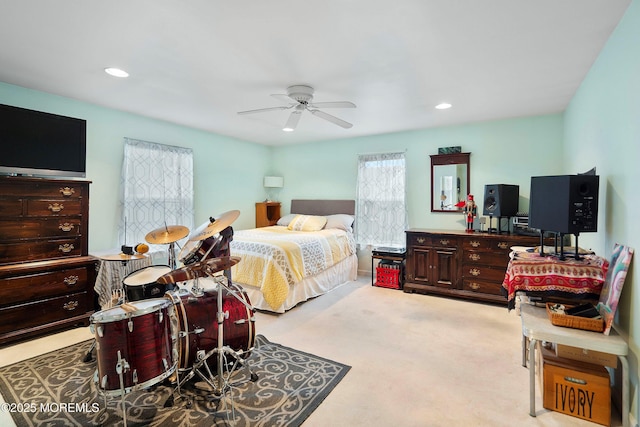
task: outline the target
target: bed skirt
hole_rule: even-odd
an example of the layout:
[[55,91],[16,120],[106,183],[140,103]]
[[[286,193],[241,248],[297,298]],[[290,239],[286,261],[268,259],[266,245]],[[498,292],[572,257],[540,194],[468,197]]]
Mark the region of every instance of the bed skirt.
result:
[[265,300],[260,290],[253,286],[240,283],[234,281],[235,284],[242,286],[248,296],[251,303],[256,309],[278,313],[283,313],[298,304],[311,298],[319,296],[332,290],[349,281],[353,281],[357,280],[357,275],[358,259],[355,253],[344,260],[319,274],[306,278],[295,284],[289,286],[289,293],[284,303],[276,309],[272,308]]

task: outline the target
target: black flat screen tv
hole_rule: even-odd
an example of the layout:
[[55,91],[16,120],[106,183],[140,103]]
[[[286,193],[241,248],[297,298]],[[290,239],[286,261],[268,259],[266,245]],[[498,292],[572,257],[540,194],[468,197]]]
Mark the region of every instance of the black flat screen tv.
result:
[[86,177],[86,120],[64,116],[0,104],[0,174],[64,177]]

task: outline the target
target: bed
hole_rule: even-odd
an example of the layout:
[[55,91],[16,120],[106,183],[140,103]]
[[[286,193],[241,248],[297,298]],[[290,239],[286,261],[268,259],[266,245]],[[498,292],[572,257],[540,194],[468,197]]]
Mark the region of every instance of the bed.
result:
[[235,231],[230,247],[231,255],[242,257],[241,261],[231,268],[231,276],[234,283],[242,286],[256,309],[277,313],[283,313],[302,302],[324,294],[347,282],[357,279],[357,258],[352,226],[355,209],[355,200],[308,200],[296,199],[291,201],[291,214],[283,216],[275,226]]

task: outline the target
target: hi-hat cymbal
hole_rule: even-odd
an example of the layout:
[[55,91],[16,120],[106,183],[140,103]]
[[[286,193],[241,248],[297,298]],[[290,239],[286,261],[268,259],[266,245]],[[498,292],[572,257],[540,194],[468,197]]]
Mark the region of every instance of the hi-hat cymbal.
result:
[[189,230],[187,227],[178,225],[172,225],[170,226],[164,226],[156,229],[150,232],[145,236],[145,240],[149,243],[154,244],[165,244],[172,243],[185,237],[189,234]]
[[186,281],[202,277],[210,276],[219,271],[226,270],[230,268],[241,260],[241,258],[236,256],[226,257],[214,258],[194,264],[189,266],[174,270],[159,277],[156,281],[161,284],[172,284]]
[[197,241],[206,239],[215,235],[229,226],[237,219],[240,214],[240,210],[232,210],[219,215],[218,217],[206,222],[197,228],[189,237],[189,241]]

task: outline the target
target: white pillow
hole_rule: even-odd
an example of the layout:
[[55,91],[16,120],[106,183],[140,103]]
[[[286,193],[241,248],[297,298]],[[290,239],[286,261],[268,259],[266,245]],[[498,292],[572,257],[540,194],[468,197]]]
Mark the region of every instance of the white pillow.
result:
[[333,229],[331,228],[340,229],[349,232],[354,232],[352,227],[354,220],[354,216],[346,214],[335,214],[326,216],[327,222],[324,228],[327,229]]
[[282,226],[288,226],[289,224],[296,216],[295,214],[289,214],[282,217],[277,221],[277,225]]

